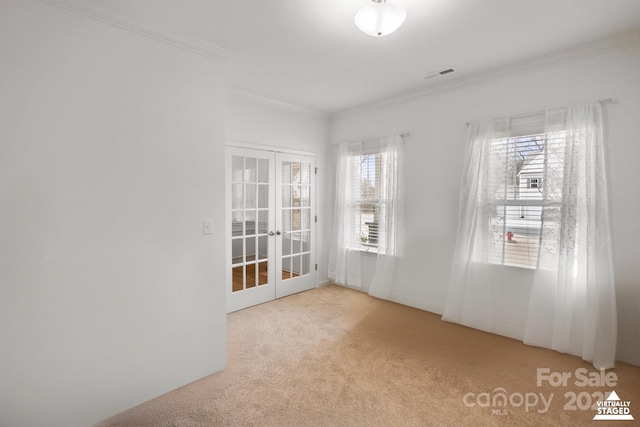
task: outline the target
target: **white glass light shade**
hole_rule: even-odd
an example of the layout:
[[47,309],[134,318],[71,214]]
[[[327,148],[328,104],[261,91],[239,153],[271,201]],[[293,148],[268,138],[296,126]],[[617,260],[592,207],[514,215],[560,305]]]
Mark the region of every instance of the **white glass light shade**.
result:
[[400,6],[394,4],[382,2],[372,4],[361,9],[355,16],[355,24],[360,30],[369,35],[378,37],[387,35],[398,29],[406,19],[406,11]]

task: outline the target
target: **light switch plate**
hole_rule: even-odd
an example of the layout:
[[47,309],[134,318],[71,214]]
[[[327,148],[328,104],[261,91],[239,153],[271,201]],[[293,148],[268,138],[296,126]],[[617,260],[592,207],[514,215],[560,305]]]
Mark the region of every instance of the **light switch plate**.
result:
[[213,233],[213,221],[211,220],[204,220],[203,223],[203,234],[206,235],[212,235]]

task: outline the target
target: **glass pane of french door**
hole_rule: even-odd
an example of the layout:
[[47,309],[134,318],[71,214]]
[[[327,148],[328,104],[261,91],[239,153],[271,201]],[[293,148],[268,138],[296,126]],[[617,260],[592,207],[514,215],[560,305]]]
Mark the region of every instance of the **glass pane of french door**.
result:
[[230,276],[227,303],[229,312],[270,300],[275,298],[274,241],[272,230],[274,221],[273,209],[275,193],[274,184],[274,153],[229,147],[227,147],[227,182],[229,192],[227,202],[227,208],[230,231],[228,238],[230,246]]
[[312,189],[314,182],[315,163],[312,157],[283,154],[279,154],[276,161],[279,205],[278,219],[275,223],[280,224],[282,233],[280,237],[279,245],[276,249],[279,259],[276,265],[278,278],[276,293],[277,298],[283,296],[315,287],[315,266],[311,268],[314,261],[313,244],[315,225],[315,208],[312,202]]
[[310,195],[310,179],[309,175],[310,163],[283,161],[282,166],[282,226],[283,230],[282,239],[282,267],[281,272],[282,280],[286,280],[310,273],[310,233],[311,229],[310,214],[311,210]]
[[268,267],[267,262],[269,257],[268,246],[268,223],[269,219],[268,200],[269,185],[268,178],[268,160],[235,155],[232,158],[232,253],[233,283],[231,289],[235,292],[267,284]]

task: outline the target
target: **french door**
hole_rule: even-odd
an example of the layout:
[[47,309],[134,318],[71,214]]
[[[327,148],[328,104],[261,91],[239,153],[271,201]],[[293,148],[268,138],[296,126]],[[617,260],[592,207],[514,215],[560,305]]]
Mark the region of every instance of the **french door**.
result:
[[227,147],[226,159],[227,205],[227,278],[227,313],[315,287],[315,157],[236,147]]

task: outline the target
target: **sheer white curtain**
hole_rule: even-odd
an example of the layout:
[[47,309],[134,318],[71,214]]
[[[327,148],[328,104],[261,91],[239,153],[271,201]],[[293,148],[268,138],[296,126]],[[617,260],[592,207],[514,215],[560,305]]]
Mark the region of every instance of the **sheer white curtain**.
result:
[[332,239],[330,249],[328,269],[328,277],[339,284],[357,287],[361,287],[361,257],[359,249],[354,247],[352,243],[360,237],[354,235],[355,231],[351,225],[352,218],[354,214],[353,209],[356,207],[352,203],[355,197],[354,187],[351,183],[355,176],[353,157],[360,155],[362,151],[362,142],[346,142],[339,144],[336,165],[336,177]]
[[[616,342],[616,312],[608,209],[601,107],[595,103],[547,112],[545,116],[544,147],[539,154],[544,160],[543,175],[540,182],[543,194],[536,269],[506,267],[496,260],[496,254],[510,250],[505,235],[507,215],[495,215],[505,208],[497,195],[509,193],[506,177],[511,173],[508,152],[513,143],[509,139],[513,126],[508,118],[470,125],[469,143],[461,185],[459,225],[448,293],[443,319],[522,340],[526,343],[577,355],[593,363],[596,368],[608,368],[614,365]],[[512,326],[509,320],[522,316],[509,311],[517,307],[529,307],[524,327]],[[530,287],[532,292],[527,302],[522,290]],[[551,163],[561,164],[559,168],[550,167]]]
[[442,319],[490,332],[521,339],[517,331],[509,329],[510,325],[504,321],[510,308],[509,297],[512,293],[508,286],[513,286],[508,277],[509,271],[503,266],[492,262],[492,257],[495,252],[502,252],[502,247],[495,248],[495,244],[504,245],[505,218],[494,215],[498,208],[497,195],[504,192],[504,177],[508,169],[508,162],[503,147],[492,143],[508,137],[509,131],[509,119],[501,119],[480,123],[469,124],[468,136],[469,144],[466,152],[465,165],[460,188],[460,207],[457,237],[452,266],[447,300]]
[[358,244],[360,236],[358,227],[353,227],[353,218],[359,216],[358,191],[361,180],[358,157],[365,154],[381,153],[378,158],[379,166],[377,189],[377,233],[375,273],[369,288],[369,294],[387,300],[390,296],[396,261],[403,245],[403,225],[402,214],[403,198],[402,167],[402,137],[398,135],[390,137],[353,143],[343,143],[339,145],[336,166],[336,182],[332,240],[329,257],[329,277],[336,283],[357,287],[362,287],[362,267],[361,260],[363,247]]
[[543,211],[543,230],[540,242],[540,252],[528,312],[524,342],[579,356],[599,369],[614,367],[617,330],[617,324],[605,163],[601,106],[597,103],[547,112],[547,133],[567,132],[564,150],[556,155],[563,157],[565,166],[563,176],[548,180],[545,191],[549,193]]

